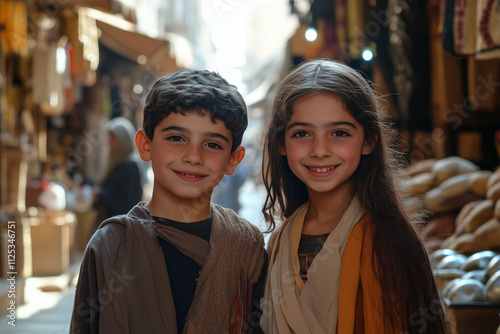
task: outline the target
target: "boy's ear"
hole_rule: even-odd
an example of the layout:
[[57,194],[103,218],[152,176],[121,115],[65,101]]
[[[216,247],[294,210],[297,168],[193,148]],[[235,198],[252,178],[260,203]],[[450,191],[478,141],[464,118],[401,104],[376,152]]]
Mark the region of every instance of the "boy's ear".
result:
[[378,136],[374,136],[376,137],[371,140],[368,140],[365,138],[361,154],[364,155],[368,155],[372,153],[378,140]]
[[244,147],[240,145],[231,153],[230,159],[227,167],[225,173],[227,175],[232,175],[239,164],[243,158],[245,154],[245,149]]
[[135,140],[136,146],[140,155],[141,159],[146,162],[151,160],[151,143],[144,130],[145,129],[140,129],[136,134]]

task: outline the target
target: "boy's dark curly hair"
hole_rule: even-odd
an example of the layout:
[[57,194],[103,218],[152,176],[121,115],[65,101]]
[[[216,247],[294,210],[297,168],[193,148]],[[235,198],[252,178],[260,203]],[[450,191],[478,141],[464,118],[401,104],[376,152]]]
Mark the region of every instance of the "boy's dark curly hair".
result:
[[153,139],[155,127],[172,112],[183,114],[194,111],[203,116],[207,112],[211,115],[212,121],[221,120],[231,132],[233,140],[231,152],[241,144],[242,137],[248,123],[246,104],[235,86],[230,84],[217,73],[204,70],[184,69],[158,79],[153,86],[147,96],[144,111],[143,127],[149,139]]

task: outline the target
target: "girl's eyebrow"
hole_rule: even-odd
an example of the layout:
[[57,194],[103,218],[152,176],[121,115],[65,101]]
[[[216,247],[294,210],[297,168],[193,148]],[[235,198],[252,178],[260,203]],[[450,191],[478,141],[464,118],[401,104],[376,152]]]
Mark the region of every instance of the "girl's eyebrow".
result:
[[[333,127],[345,125],[354,128],[352,129],[357,129],[357,127],[353,123],[346,121],[341,121],[337,122],[331,122],[326,125],[329,127]],[[309,123],[301,122],[295,122],[288,125],[287,130],[288,130],[294,127],[311,127],[315,126]]]
[[[177,131],[181,133],[185,133],[187,134],[191,132],[187,129],[182,127],[176,126],[170,126],[165,128],[164,128],[160,131],[162,132],[173,131]],[[229,139],[225,136],[219,133],[213,132],[210,132],[202,134],[207,137],[216,139],[220,139],[227,142],[228,143],[230,143]]]

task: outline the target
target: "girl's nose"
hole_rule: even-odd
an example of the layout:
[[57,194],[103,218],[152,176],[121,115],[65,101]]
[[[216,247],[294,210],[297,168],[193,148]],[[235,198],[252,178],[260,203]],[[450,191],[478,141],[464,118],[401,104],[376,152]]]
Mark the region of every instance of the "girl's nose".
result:
[[310,152],[311,156],[318,158],[322,158],[327,157],[331,155],[331,151],[330,149],[328,140],[324,138],[320,137],[316,137],[313,141],[312,143],[312,147]]

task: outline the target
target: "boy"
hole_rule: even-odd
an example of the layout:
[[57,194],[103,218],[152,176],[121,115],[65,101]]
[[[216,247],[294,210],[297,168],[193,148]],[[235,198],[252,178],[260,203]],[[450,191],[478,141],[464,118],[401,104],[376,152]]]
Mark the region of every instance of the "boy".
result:
[[141,202],[126,215],[114,217],[103,222],[88,244],[82,264],[77,288],[70,333],[255,333],[260,331],[258,326],[261,311],[258,306],[266,277],[267,257],[261,231],[231,211],[210,203],[212,191],[225,174],[231,175],[244,156],[244,149],[240,144],[247,122],[246,106],[237,89],[215,73],[196,70],[183,70],[159,79],[153,86],[146,99],[143,127],[136,135],[136,145],[142,160],[151,162],[154,175],[153,193],[150,203]]

